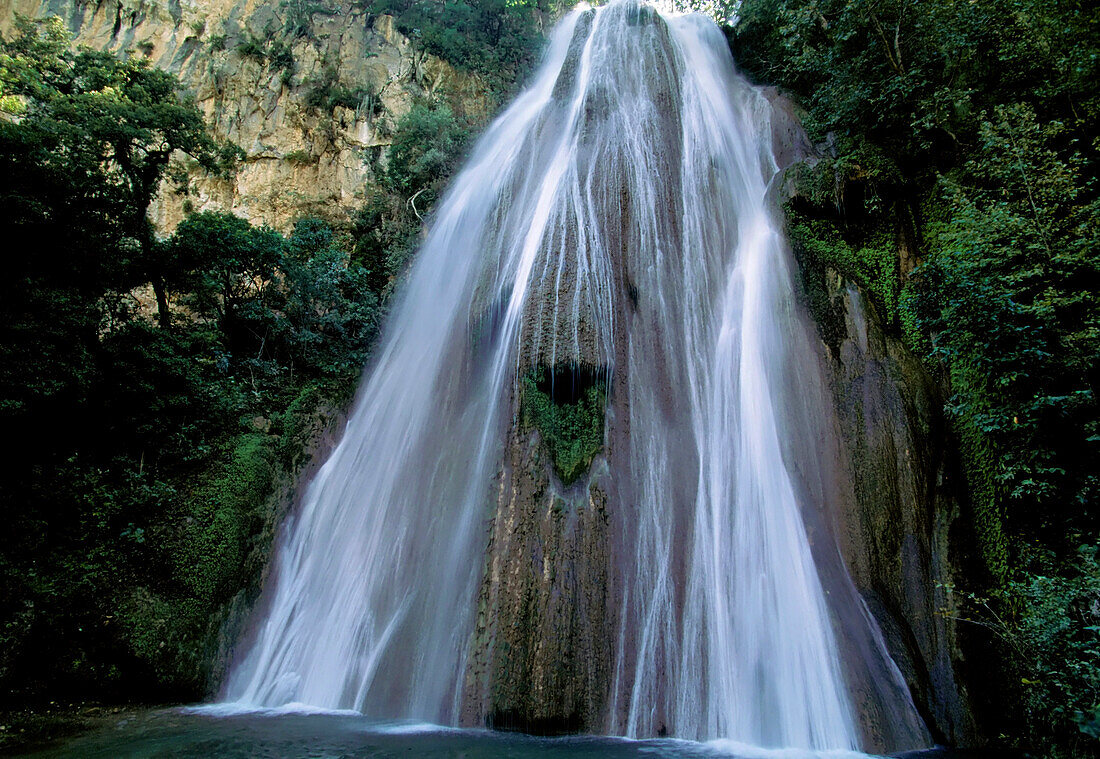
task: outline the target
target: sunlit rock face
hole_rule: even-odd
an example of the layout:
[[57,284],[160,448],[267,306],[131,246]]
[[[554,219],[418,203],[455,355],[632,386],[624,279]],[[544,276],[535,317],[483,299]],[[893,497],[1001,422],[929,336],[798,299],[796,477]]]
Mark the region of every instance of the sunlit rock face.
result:
[[[155,66],[177,75],[196,100],[216,136],[237,143],[247,154],[235,178],[226,182],[192,171],[192,196],[185,198],[165,189],[150,212],[160,232],[169,233],[188,210],[230,210],[256,223],[265,223],[284,230],[305,212],[337,217],[360,205],[374,178],[372,167],[391,140],[392,127],[416,100],[445,88],[457,94],[461,107],[482,121],[492,107],[481,83],[438,59],[421,53],[395,29],[392,17],[371,15],[351,1],[336,2],[333,14],[313,13],[305,21],[309,31],[293,32],[295,4],[256,0],[0,0],[0,33],[11,35],[17,13],[32,18],[59,15],[81,45],[146,58]],[[356,103],[317,107],[310,104],[311,90],[328,80],[356,94]],[[293,68],[286,67],[273,52],[293,58]]]

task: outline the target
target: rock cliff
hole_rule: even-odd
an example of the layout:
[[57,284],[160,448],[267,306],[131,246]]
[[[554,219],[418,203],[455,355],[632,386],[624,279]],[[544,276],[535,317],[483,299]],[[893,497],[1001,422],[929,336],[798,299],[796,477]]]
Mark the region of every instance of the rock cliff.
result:
[[456,110],[478,122],[486,120],[494,104],[480,81],[421,51],[396,29],[392,16],[374,16],[351,0],[0,0],[0,33],[11,36],[17,14],[33,19],[56,15],[62,19],[79,44],[124,55],[145,57],[155,66],[177,75],[203,112],[215,135],[238,144],[246,153],[234,180],[218,180],[188,168],[192,192],[185,198],[165,188],[150,211],[160,233],[169,233],[189,210],[227,209],[252,221],[285,230],[301,215],[315,212],[337,220],[361,203],[390,142],[394,125],[417,99],[445,94]]
[[965,667],[945,587],[954,582],[953,533],[959,516],[961,484],[955,473],[957,453],[944,420],[942,391],[904,344],[887,330],[879,313],[865,292],[831,269],[818,265],[796,247],[804,283],[819,330],[834,407],[841,485],[833,507],[834,528],[847,569],[863,603],[876,620],[887,646],[934,741],[967,746],[977,737],[966,688],[958,674]]

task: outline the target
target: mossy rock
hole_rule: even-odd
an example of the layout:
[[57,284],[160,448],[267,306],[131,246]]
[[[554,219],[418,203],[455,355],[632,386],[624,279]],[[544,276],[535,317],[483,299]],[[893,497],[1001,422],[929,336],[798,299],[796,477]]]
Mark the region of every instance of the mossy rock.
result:
[[521,416],[524,427],[537,429],[551,457],[556,475],[564,485],[572,484],[589,470],[594,459],[603,448],[606,401],[606,372],[570,365],[564,365],[553,369],[541,366],[525,375],[522,382]]

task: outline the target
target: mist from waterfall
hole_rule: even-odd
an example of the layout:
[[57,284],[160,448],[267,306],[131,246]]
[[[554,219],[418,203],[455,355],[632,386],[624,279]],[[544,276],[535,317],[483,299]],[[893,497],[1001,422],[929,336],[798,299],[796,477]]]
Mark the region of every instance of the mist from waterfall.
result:
[[252,632],[231,669],[222,697],[241,704],[275,706],[293,702],[450,724],[458,722],[485,555],[492,488],[523,374],[535,366],[589,366],[607,380],[619,417],[608,420],[611,476],[623,484],[615,515],[618,585],[614,678],[609,687],[606,732],[631,736],[670,736],[818,749],[858,749],[862,736],[837,637],[841,616],[831,608],[815,555],[836,554],[827,532],[806,527],[827,521],[812,500],[817,439],[801,434],[822,393],[808,333],[799,312],[773,194],[780,168],[773,152],[770,102],[737,74],[720,29],[700,16],[661,15],[649,7],[629,0],[571,13],[555,29],[543,62],[527,89],[487,130],[441,202],[366,375],[340,443],[309,486],[301,505],[283,528]]

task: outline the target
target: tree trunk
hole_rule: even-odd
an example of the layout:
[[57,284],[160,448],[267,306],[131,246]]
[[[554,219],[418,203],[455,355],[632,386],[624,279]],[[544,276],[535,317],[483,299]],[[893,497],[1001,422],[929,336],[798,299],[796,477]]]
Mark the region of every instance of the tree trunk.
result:
[[165,284],[161,278],[155,278],[153,282],[153,286],[156,297],[158,313],[158,318],[159,324],[162,329],[168,329],[171,325],[171,320]]

